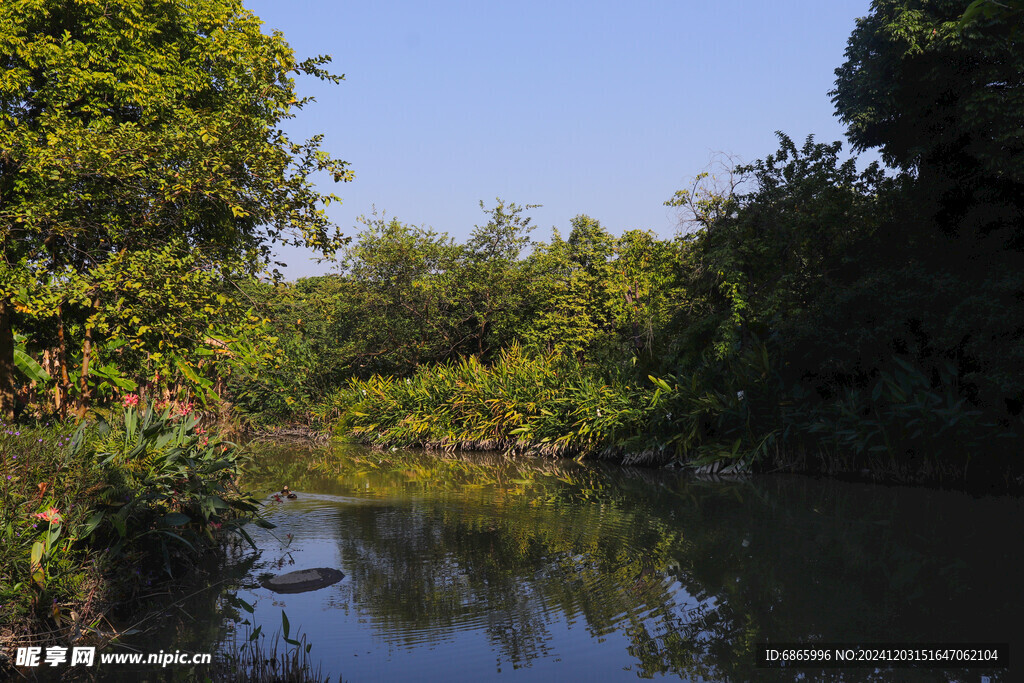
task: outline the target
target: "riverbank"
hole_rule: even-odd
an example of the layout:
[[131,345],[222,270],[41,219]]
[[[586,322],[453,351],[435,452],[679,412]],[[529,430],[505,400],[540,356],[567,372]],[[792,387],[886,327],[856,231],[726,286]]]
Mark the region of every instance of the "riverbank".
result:
[[108,618],[124,606],[161,591],[196,565],[196,559],[219,553],[219,538],[233,531],[245,536],[240,524],[259,510],[257,501],[237,488],[235,480],[244,453],[238,446],[199,426],[200,418],[178,405],[158,413],[135,402],[103,420],[74,427],[68,424],[0,425],[0,532],[4,536],[0,554],[0,637],[5,645],[30,643],[34,645],[91,637],[102,638],[109,625]]
[[364,380],[353,379],[328,396],[314,416],[318,423],[330,425],[334,433],[370,446],[451,451],[499,450],[514,454],[608,460],[625,465],[682,467],[706,473],[787,472],[887,483],[914,484],[985,491],[1021,491],[1024,487],[1024,470],[1012,456],[1021,444],[1021,420],[988,423],[957,396],[951,384],[933,387],[924,376],[907,369],[895,375],[882,374],[871,392],[853,392],[829,400],[793,399],[800,387],[787,387],[773,374],[768,351],[749,354],[731,363],[706,363],[690,378],[648,376],[642,380],[630,372],[586,367],[553,355],[528,355],[514,345],[488,365],[471,356],[455,362],[419,367],[410,378],[374,375]]

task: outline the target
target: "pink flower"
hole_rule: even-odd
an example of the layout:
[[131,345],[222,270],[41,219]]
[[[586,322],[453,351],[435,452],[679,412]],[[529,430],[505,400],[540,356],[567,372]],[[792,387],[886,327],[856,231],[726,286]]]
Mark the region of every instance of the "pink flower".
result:
[[135,394],[128,394],[124,396],[123,403],[124,407],[136,407],[139,402],[139,396]]
[[213,522],[209,525],[214,529],[219,529],[223,526],[222,525],[221,523]]
[[47,522],[52,525],[58,525],[62,523],[62,518],[57,508],[51,507],[44,512],[34,513],[32,516],[36,518]]

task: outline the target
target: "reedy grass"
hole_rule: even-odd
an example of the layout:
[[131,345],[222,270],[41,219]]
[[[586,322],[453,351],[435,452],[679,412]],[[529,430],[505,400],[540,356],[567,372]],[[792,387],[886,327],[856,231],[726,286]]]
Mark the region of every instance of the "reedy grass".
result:
[[601,378],[561,356],[528,356],[517,344],[503,350],[495,363],[486,366],[473,357],[465,357],[456,362],[420,367],[411,378],[398,378],[375,375],[365,380],[353,380],[330,397],[320,416],[326,421],[334,421],[335,430],[369,444],[385,447],[418,447],[449,450],[497,450],[562,457],[587,457],[621,447],[634,435],[641,432],[650,416],[650,393],[623,377]]
[[90,513],[89,505],[83,504],[103,481],[102,472],[96,463],[70,457],[69,453],[82,435],[67,425],[53,424],[34,426],[0,424],[0,580],[0,630],[13,630],[43,614],[58,622],[63,618],[70,604],[84,597],[92,574],[73,530],[81,527]]
[[558,356],[529,356],[515,344],[504,350],[493,364],[484,365],[474,357],[419,368],[411,378],[379,376],[350,381],[321,407],[319,418],[339,433],[379,447],[501,451],[560,457],[605,457],[626,465],[680,462],[703,472],[731,474],[768,469],[846,474],[898,481],[967,482],[968,467],[990,477],[998,458],[985,458],[986,452],[1020,443],[1024,417],[1003,424],[972,407],[961,393],[952,368],[931,375],[897,358],[892,372],[880,372],[871,391],[850,389],[829,402],[811,395],[798,384],[787,383],[779,374],[779,357],[765,344],[756,341],[742,351],[722,358],[707,356],[683,374],[639,379],[626,368],[590,368]]

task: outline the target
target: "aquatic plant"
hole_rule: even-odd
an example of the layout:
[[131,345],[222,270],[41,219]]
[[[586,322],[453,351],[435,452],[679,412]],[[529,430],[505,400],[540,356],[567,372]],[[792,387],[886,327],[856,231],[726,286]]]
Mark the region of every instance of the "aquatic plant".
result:
[[[292,638],[291,626],[286,613],[282,610],[282,627],[268,639],[261,626],[255,628],[247,627],[240,641],[236,638],[226,652],[218,653],[211,668],[205,672],[205,680],[240,683],[329,683],[331,676],[322,673],[320,666],[314,668],[310,656],[313,645],[307,635],[297,630]],[[245,611],[252,613],[254,608],[243,601],[236,599]],[[281,639],[286,644],[281,648]]]
[[801,430],[821,443],[822,448],[837,453],[848,469],[858,467],[889,474],[901,479],[965,479],[972,464],[983,470],[991,466],[986,456],[1010,443],[1019,442],[1024,434],[1024,416],[1000,421],[972,406],[960,385],[955,367],[949,362],[939,364],[930,371],[896,356],[890,369],[879,372],[871,390],[850,388],[830,400],[808,406],[806,401],[797,402],[788,416]]

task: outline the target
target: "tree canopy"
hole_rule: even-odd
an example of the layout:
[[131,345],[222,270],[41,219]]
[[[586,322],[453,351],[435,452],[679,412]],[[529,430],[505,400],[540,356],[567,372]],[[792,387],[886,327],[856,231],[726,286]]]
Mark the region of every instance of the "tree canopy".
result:
[[[237,272],[254,272],[266,266],[273,242],[305,243],[329,256],[342,241],[323,211],[334,196],[321,194],[312,184],[311,174],[324,171],[340,182],[352,178],[348,166],[322,150],[320,136],[301,143],[290,140],[280,126],[308,101],[297,96],[293,76],[300,73],[334,81],[341,80],[322,69],[328,57],[298,61],[280,33],[262,34],[260,20],[235,0],[126,0],[112,5],[88,0],[16,0],[0,5],[0,345],[0,411],[9,413],[12,406],[12,325],[59,327],[54,339],[66,340],[73,327],[82,346],[77,392],[81,410],[89,393],[89,359],[105,332],[101,312],[117,309],[128,293],[151,288],[164,277],[141,267],[115,274],[117,286],[110,286],[112,259],[159,250],[172,260],[189,254],[209,285]],[[140,328],[153,322],[131,315],[125,323]]]
[[858,151],[876,147],[888,165],[916,174],[932,199],[926,211],[947,232],[989,233],[995,231],[1019,249],[1024,247],[1020,228],[1024,207],[1024,52],[1020,46],[1020,6],[1015,3],[975,2],[967,14],[964,0],[874,0],[869,16],[859,19],[846,48],[846,62],[835,71],[837,79],[831,96],[840,120],[848,126],[848,137]]

